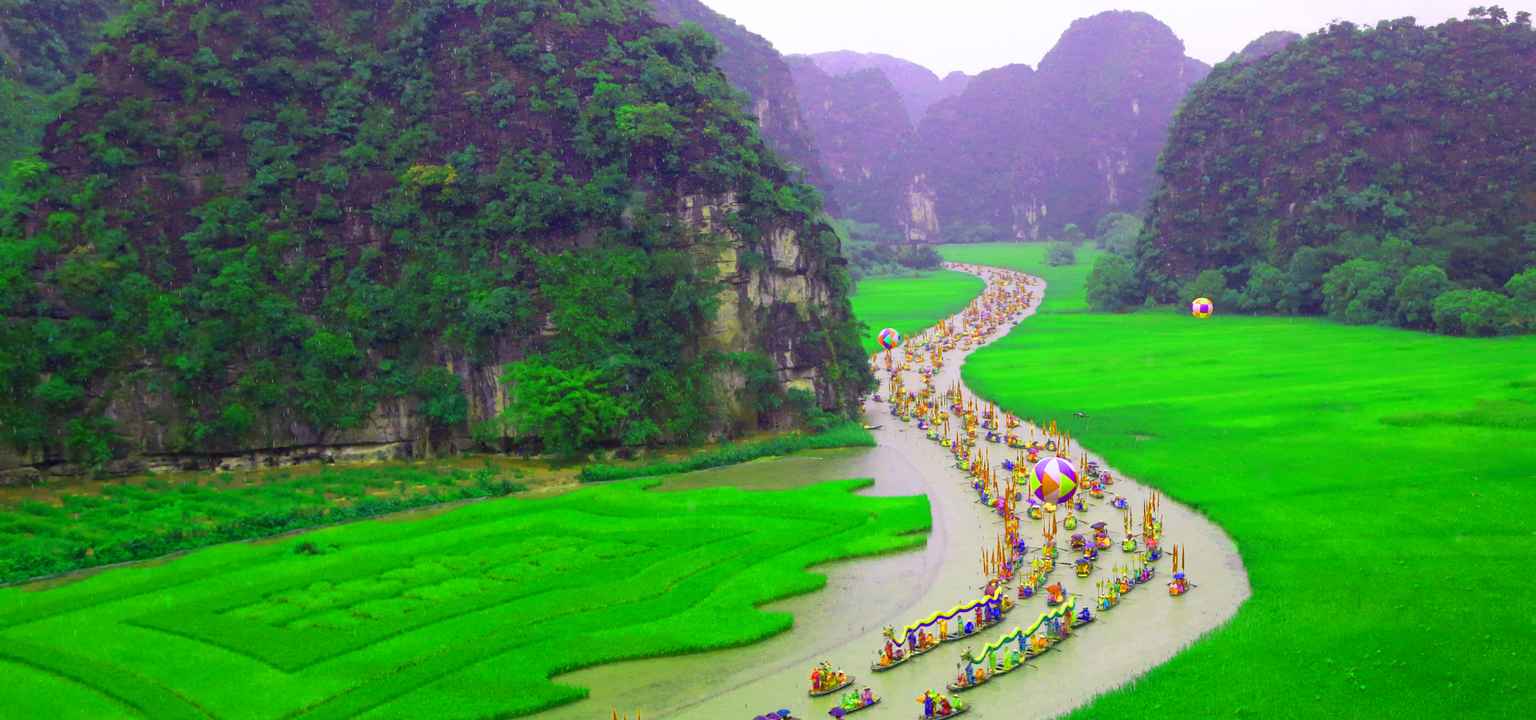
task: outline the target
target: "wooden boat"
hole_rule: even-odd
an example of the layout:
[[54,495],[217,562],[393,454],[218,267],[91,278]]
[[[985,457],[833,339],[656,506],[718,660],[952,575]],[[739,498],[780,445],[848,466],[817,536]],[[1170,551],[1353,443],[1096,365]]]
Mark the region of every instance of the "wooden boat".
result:
[[[859,706],[859,707],[849,710],[840,705],[835,706],[829,713],[832,717],[844,717],[873,707],[881,702],[882,698],[876,694],[871,703]],[[838,710],[842,713],[836,714]]]
[[935,714],[931,719],[922,715],[917,716],[919,720],[937,720],[950,718],[967,713],[971,709],[969,705],[961,708],[955,709],[950,713],[946,715]]
[[855,677],[851,675],[847,675],[842,683],[836,686],[820,691],[808,691],[809,697],[820,697],[832,694],[851,686],[855,681]]
[[959,693],[967,691],[986,684],[996,678],[1010,674],[1026,666],[1028,655],[1022,657],[1020,662],[1012,667],[1004,670],[1000,670],[993,672],[990,668],[988,673],[983,680],[969,685],[959,685],[955,683],[948,683],[946,687],[952,693]]
[[883,666],[876,663],[872,663],[870,668],[872,672],[882,672],[890,670],[907,662],[916,657],[927,653],[939,647],[943,643],[941,642],[920,650],[914,650],[905,654],[900,660],[893,661],[890,665]]

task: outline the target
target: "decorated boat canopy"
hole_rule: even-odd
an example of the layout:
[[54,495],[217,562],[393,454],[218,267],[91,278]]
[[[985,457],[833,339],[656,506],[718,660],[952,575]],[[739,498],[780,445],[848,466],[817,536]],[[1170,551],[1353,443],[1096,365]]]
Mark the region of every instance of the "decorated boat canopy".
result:
[[1070,623],[1074,612],[1077,595],[1069,595],[1063,603],[1044,612],[1027,628],[1017,628],[992,643],[984,646],[978,651],[968,650],[963,653],[962,658],[966,662],[982,663],[984,659],[1006,647],[1017,643],[1033,635],[1047,623],[1054,619],[1060,619]]
[[1002,590],[998,589],[982,599],[970,603],[958,605],[945,612],[937,612],[922,620],[906,626],[898,633],[888,628],[887,635],[892,643],[898,646],[905,644],[908,635],[937,624],[941,621],[950,621],[966,613],[985,608],[989,609],[1002,606],[1003,600]]

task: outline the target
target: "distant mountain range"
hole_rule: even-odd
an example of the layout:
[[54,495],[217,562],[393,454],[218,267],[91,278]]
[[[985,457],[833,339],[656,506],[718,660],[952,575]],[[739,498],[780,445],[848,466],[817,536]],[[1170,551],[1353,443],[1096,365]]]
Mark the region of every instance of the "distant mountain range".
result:
[[[1069,223],[1090,229],[1109,212],[1139,212],[1152,189],[1154,168],[1173,114],[1190,87],[1209,73],[1209,67],[1185,55],[1183,44],[1166,25],[1143,13],[1108,12],[1074,22],[1036,69],[1017,64],[971,76],[957,72],[943,78],[921,65],[889,55],[840,51],[781,58],[761,39],[691,0],[654,0],[659,18],[695,19],[727,46],[721,62],[729,77],[754,97],[755,107],[781,130],[791,124],[790,96],[798,96],[800,127],[807,129],[815,163],[790,155],[800,166],[816,168],[814,177],[839,215],[885,227],[887,239],[909,242],[1039,239],[1058,233]],[[806,144],[796,136],[791,143],[780,137],[774,145],[798,153]],[[778,65],[786,64],[793,87],[783,88]],[[773,126],[764,133],[774,143]]]

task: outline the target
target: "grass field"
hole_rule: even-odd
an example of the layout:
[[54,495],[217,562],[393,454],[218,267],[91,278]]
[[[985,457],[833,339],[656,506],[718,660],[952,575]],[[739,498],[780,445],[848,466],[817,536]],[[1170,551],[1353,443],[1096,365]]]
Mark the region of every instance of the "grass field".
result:
[[442,461],[232,473],[203,473],[170,479],[150,477],[127,482],[95,482],[77,487],[13,489],[14,497],[0,501],[0,583],[125,561],[139,560],[235,540],[251,539],[463,499],[503,496],[525,489],[512,479],[522,472],[508,472],[489,463],[473,470]]
[[905,336],[919,332],[962,310],[985,289],[985,283],[974,275],[941,269],[920,277],[872,278],[859,281],[852,302],[854,315],[869,327],[861,342],[867,352],[873,353],[881,349],[876,336],[884,327],[893,327]]
[[[1218,316],[1203,322],[1161,308],[1122,316],[1086,313],[1071,272],[1042,268],[1034,247],[945,247],[946,259],[990,263],[1046,275],[1050,283],[1045,311],[968,361],[963,375],[974,390],[1027,417],[1053,418],[1121,469],[1206,513],[1236,538],[1255,592],[1233,622],[1126,690],[1107,695],[1078,713],[1077,717],[1285,717],[1289,718],[1536,717],[1536,604],[1529,589],[1536,531],[1536,338],[1463,339],[1307,319]],[[1209,558],[1192,557],[1188,566],[1195,583]]]
[[549,683],[550,674],[605,662],[748,643],[789,628],[791,617],[754,609],[766,601],[818,589],[826,580],[804,568],[832,559],[881,553],[921,545],[931,517],[925,497],[879,498],[851,494],[869,481],[846,481],[781,492],[749,492],[726,488],[663,493],[645,492],[648,481],[624,481],[544,499],[506,499],[473,504],[418,518],[350,524],[265,543],[221,545],[153,566],[117,569],[52,589],[0,588],[0,714],[7,717],[294,718],[408,717],[467,718],[515,716],[581,697],[584,689]]

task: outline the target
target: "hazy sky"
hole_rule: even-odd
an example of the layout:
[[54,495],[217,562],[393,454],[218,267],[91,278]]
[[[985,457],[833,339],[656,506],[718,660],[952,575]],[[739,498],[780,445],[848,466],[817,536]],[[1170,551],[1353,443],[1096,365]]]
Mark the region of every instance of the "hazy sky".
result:
[[[1290,30],[1306,34],[1336,19],[1373,24],[1378,20],[1412,16],[1422,24],[1436,24],[1451,17],[1463,17],[1475,0],[1151,0],[1043,2],[1028,0],[703,0],[707,5],[771,41],[783,54],[805,53],[844,49],[892,54],[924,65],[941,75],[957,69],[971,73],[1012,63],[1036,65],[1073,20],[1107,10],[1137,10],[1149,13],[1170,26],[1185,43],[1189,55],[1209,63],[1219,62],[1268,30]],[[1536,0],[1527,5],[1516,2],[1503,4],[1512,17],[1517,9],[1536,9]]]

